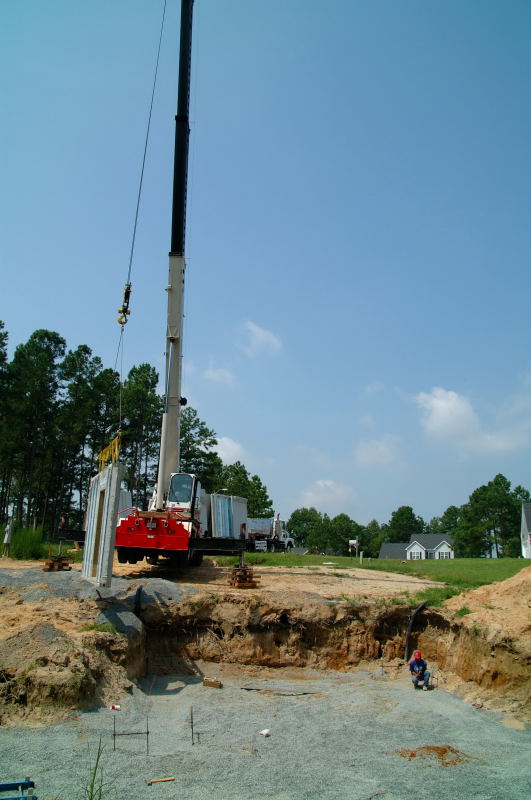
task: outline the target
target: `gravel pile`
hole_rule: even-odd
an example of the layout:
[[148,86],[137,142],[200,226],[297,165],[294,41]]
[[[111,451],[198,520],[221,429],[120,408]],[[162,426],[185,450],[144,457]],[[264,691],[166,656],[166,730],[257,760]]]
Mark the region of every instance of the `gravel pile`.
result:
[[[388,681],[381,672],[333,673],[244,670],[239,675],[237,666],[203,665],[207,675],[221,677],[223,689],[207,688],[197,676],[150,676],[129,695],[115,699],[122,709],[101,708],[43,729],[0,729],[0,781],[29,775],[35,782],[39,799],[69,800],[83,797],[100,738],[104,748],[102,762],[105,800],[124,797],[190,800],[322,800],[344,798],[351,800],[407,800],[414,796],[427,800],[520,800],[531,792],[529,761],[531,731],[506,728],[501,716],[474,708],[440,689],[429,692],[414,692],[407,676]],[[174,777],[174,781],[147,785],[147,780]],[[113,738],[113,725],[117,733],[137,733]],[[149,755],[146,748],[149,728]]]

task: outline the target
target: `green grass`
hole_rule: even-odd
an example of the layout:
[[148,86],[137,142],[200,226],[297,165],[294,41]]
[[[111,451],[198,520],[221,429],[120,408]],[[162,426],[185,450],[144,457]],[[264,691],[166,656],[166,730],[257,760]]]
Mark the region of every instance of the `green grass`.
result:
[[82,627],[81,631],[94,631],[113,634],[117,633],[116,627],[111,623],[91,623]]
[[364,560],[363,567],[368,569],[389,571],[437,581],[453,585],[462,589],[472,588],[498,581],[502,581],[511,577],[525,567],[531,565],[531,559],[503,558],[505,559],[468,559],[426,560],[402,563],[392,559],[373,559],[369,565]]
[[[19,560],[39,560],[58,555],[59,549],[59,540],[50,541],[43,538],[43,533],[41,528],[36,529],[19,529],[13,533],[9,554],[11,558]],[[63,541],[61,551],[61,555],[65,556],[75,563],[81,563],[83,558],[83,548],[76,552],[70,553],[66,552],[73,547],[73,543],[69,542]],[[1,546],[2,535],[0,532],[0,548]]]
[[13,533],[10,547],[10,557],[15,559],[24,560],[31,560],[38,559],[43,557],[43,546],[44,546],[42,529],[39,528],[35,529],[22,529],[18,530]]

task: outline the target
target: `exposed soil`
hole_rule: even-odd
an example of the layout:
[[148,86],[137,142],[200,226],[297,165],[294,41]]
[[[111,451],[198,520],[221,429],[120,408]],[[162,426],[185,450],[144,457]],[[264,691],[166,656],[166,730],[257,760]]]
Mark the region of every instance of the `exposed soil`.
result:
[[[294,567],[290,568],[259,566],[253,569],[258,582],[261,595],[275,593],[290,597],[295,602],[301,602],[311,595],[326,599],[350,599],[359,601],[390,598],[405,592],[415,593],[430,587],[443,585],[432,581],[399,574],[355,568],[349,569],[339,568],[330,558],[330,564],[316,567]],[[206,560],[201,567],[185,572],[181,572],[178,577],[179,583],[193,581],[192,585],[203,591],[239,595],[242,591],[233,589],[228,584],[229,569],[217,567],[214,561]],[[143,563],[137,566],[119,564],[115,561],[112,572],[117,575],[139,578],[155,575],[172,580],[176,572],[165,572],[163,566],[150,566]]]
[[[342,570],[333,564],[316,568],[257,568],[258,588],[243,590],[228,586],[228,572],[207,561],[201,568],[169,574],[159,567],[116,565],[112,590],[97,590],[74,569],[69,573],[43,573],[39,562],[18,562],[0,559],[0,723],[44,723],[79,709],[114,701],[143,675],[177,672],[195,674],[197,661],[245,665],[249,669],[290,667],[350,671],[378,660],[387,677],[404,675],[404,646],[411,610],[407,605],[390,605],[390,598],[403,592],[415,592],[434,583],[401,575],[356,569]],[[436,685],[459,694],[477,706],[508,712],[513,725],[531,722],[530,685],[531,642],[530,638],[531,570],[530,566],[506,581],[452,598],[443,609],[428,609],[416,618],[409,649],[420,647],[436,673]]]
[[416,758],[423,759],[436,762],[442,766],[453,766],[471,760],[470,756],[450,746],[423,746],[413,749],[400,749],[396,751],[398,755],[409,760]]

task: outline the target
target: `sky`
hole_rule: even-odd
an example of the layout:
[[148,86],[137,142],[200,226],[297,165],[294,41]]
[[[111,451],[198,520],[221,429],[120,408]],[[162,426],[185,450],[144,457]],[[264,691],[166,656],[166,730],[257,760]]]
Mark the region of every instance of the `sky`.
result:
[[[344,512],[359,523],[388,521],[394,509],[407,504],[426,521],[467,500],[472,491],[501,472],[514,484],[531,488],[531,360],[529,344],[531,221],[531,105],[529,101],[531,4],[525,0],[219,0],[195,0],[193,33],[182,394],[218,436],[220,454],[227,464],[239,459],[262,479],[283,519],[297,508],[312,506],[332,516]],[[9,355],[39,327],[60,332],[71,350],[84,343],[109,366],[127,370],[145,361],[163,369],[178,62],[180,2],[168,0],[132,268],[131,316],[125,330],[123,356],[117,360],[120,328],[116,320],[126,279],[162,11],[164,0],[0,0],[0,175],[0,315],[9,333]]]

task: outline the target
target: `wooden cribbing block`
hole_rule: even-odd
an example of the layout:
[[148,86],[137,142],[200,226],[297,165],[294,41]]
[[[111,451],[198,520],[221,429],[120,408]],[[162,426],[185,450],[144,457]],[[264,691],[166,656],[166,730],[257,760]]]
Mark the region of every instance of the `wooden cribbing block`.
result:
[[205,677],[203,680],[203,686],[206,686],[214,688],[222,688],[222,683],[219,679],[215,678],[211,678]]

